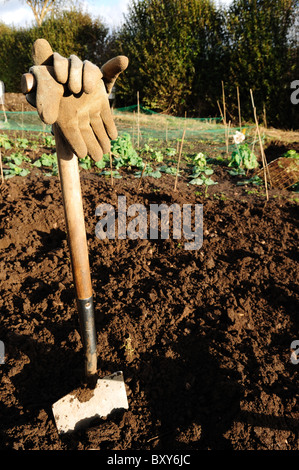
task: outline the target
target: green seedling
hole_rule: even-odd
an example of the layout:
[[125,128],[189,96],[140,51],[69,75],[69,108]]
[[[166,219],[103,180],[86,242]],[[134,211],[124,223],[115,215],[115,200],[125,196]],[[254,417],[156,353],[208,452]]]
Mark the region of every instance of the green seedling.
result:
[[108,178],[108,177],[111,178],[111,174],[112,172],[112,177],[116,179],[121,179],[122,177],[118,171],[119,170],[113,170],[111,173],[111,170],[105,170],[101,172],[100,175],[102,175]]
[[246,173],[244,169],[239,167],[240,168],[233,168],[232,170],[228,170],[228,173],[232,176],[242,176],[246,175]]
[[214,173],[213,169],[207,166],[207,160],[205,155],[201,152],[196,155],[193,159],[194,166],[192,168],[192,172],[189,178],[191,179],[190,184],[195,185],[201,185],[208,186],[212,185],[217,184],[210,176]]
[[51,168],[51,172],[49,172],[45,173],[45,176],[58,176],[58,170],[57,155],[56,153],[52,154],[49,154],[43,153],[41,157],[33,163],[33,166],[38,168],[43,167]]
[[132,143],[130,134],[124,133],[116,139],[117,140],[112,141],[111,152],[113,156],[113,165],[118,169],[124,167],[130,168],[135,167],[143,169],[144,164],[142,158],[138,156],[137,152],[134,148]]
[[14,163],[10,162],[9,164],[8,162],[9,169],[3,169],[3,174],[6,180],[7,179],[16,176],[22,176],[22,177],[26,176],[31,172],[28,170],[20,167]]
[[161,163],[163,160],[163,155],[161,151],[154,151],[151,156],[151,158],[159,163]]
[[33,166],[37,167],[41,167],[43,166],[48,167],[52,167],[53,165],[57,165],[57,155],[56,153],[52,154],[49,154],[43,153],[40,158],[33,163]]
[[[177,173],[177,169],[176,167],[166,166],[168,165],[164,165],[162,166],[157,168],[157,170],[163,173],[171,175],[176,175]],[[181,176],[179,171],[178,176]]]
[[139,157],[136,151],[133,146],[130,134],[125,133],[120,136],[114,141],[112,142],[111,151],[113,158],[113,166],[117,169],[124,167],[131,169],[133,167],[142,169],[144,165],[141,157]]
[[228,166],[230,167],[239,168],[243,168],[249,170],[254,169],[258,167],[258,163],[256,155],[252,151],[248,145],[249,144],[240,144],[239,146],[238,144],[236,150],[232,152],[231,158]]
[[54,136],[50,135],[48,136],[44,136],[44,143],[46,147],[55,147],[56,144]]
[[203,174],[199,177],[195,178],[190,181],[190,184],[195,185],[200,185],[198,186],[204,185],[209,186],[217,184],[219,184],[210,178],[205,176]]
[[15,165],[20,166],[24,160],[25,163],[26,162],[31,162],[30,158],[26,157],[26,156],[19,152],[16,152],[9,155],[10,156],[5,156],[3,160],[5,164],[7,162],[13,162]]
[[166,156],[168,157],[172,157],[176,155],[176,149],[174,148],[167,148],[166,151]]
[[13,145],[11,141],[6,134],[2,134],[1,136],[0,134],[0,147],[1,147],[6,150],[10,149],[14,146]]
[[193,162],[196,168],[199,169],[205,169],[207,165],[207,160],[205,155],[201,152],[197,154],[193,158]]
[[249,179],[247,179],[240,181],[237,182],[237,185],[241,185],[254,184],[260,186],[263,182],[261,178],[257,175],[255,175]]
[[15,147],[18,148],[22,148],[24,149],[29,147],[29,143],[28,139],[24,138],[17,138],[15,143]]
[[161,173],[158,169],[156,170],[155,170],[149,165],[148,164],[144,171],[139,171],[135,172],[134,176],[137,178],[140,178],[141,176],[145,177],[147,176],[155,178],[161,178],[162,174]]
[[289,150],[282,155],[282,157],[291,158],[298,158],[299,160],[299,153],[297,153],[297,151],[293,149],[292,149],[290,150]]
[[90,157],[89,156],[85,156],[87,157],[81,158],[79,160],[79,166],[84,169],[87,170],[91,169],[92,165],[92,161]]

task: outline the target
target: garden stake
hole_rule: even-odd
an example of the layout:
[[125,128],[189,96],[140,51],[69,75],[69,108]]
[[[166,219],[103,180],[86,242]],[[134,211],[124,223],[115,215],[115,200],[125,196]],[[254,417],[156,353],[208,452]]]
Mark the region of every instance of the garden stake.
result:
[[110,150],[109,155],[110,163],[111,179],[111,184],[112,188],[114,186],[113,175],[113,169],[112,154]]
[[241,112],[240,99],[239,88],[237,85],[237,93],[238,109],[239,119],[239,123],[240,133],[241,131],[242,125]]
[[4,182],[3,170],[2,159],[2,154],[0,149],[0,165],[1,179],[2,185]]
[[137,147],[139,150],[140,142],[140,111],[139,94],[139,90],[137,93]]
[[266,157],[265,155],[261,137],[260,132],[257,116],[256,111],[252,90],[250,88],[250,92],[255,121],[257,134],[258,134],[262,159],[264,175],[264,181],[267,201],[269,200],[267,174],[268,173],[269,180],[269,184],[271,185],[271,181],[269,171],[267,165]]
[[176,176],[175,181],[174,190],[176,193],[178,180],[178,176],[180,165],[180,163],[182,151],[183,145],[186,129],[184,129],[182,137],[181,142],[179,153],[178,161],[177,166]]
[[[128,404],[123,375],[121,371],[100,379],[97,374],[96,330],[95,325],[92,287],[88,254],[88,248],[86,236],[78,162],[78,157],[74,154],[56,122],[52,126],[54,132],[65,217],[75,290],[81,335],[85,360],[85,374],[86,382],[84,386],[72,392],[56,402],[52,408],[57,428],[59,433],[65,433],[76,430],[86,426],[97,417],[105,417],[117,409],[128,409]],[[38,85],[33,74],[23,74],[21,85],[23,93],[33,92]],[[42,83],[46,94],[48,84]],[[52,77],[47,79],[51,83]],[[78,99],[78,108],[81,103]],[[51,96],[53,101],[56,96]],[[39,99],[43,98],[42,94]]]

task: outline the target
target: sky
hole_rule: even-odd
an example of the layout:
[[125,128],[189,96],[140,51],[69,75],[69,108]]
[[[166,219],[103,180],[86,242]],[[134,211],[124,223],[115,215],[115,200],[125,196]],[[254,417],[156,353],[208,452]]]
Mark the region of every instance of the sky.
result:
[[[122,23],[123,16],[127,11],[127,5],[129,4],[129,0],[82,0],[80,9],[88,13],[95,18],[100,17],[109,27],[116,27]],[[26,27],[32,25],[34,22],[34,18],[30,8],[26,4],[24,0],[0,0],[0,21],[10,26],[21,27]],[[219,3],[228,4],[232,0],[218,0]]]

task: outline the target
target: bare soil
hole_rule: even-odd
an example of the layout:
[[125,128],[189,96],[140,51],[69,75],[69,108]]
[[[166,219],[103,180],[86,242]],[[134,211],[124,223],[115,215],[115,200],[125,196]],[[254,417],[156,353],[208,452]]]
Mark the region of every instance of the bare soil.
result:
[[[0,338],[5,345],[5,363],[0,366],[0,450],[149,450],[153,451],[232,450],[299,450],[298,376],[299,366],[291,363],[291,342],[298,339],[299,275],[298,254],[298,199],[288,191],[270,191],[268,202],[263,193],[249,194],[247,187],[237,187],[222,167],[214,167],[220,185],[210,188],[208,196],[197,195],[184,178],[180,179],[177,192],[173,191],[173,176],[164,176],[158,180],[145,178],[138,194],[136,178],[130,176],[113,182],[89,171],[81,171],[81,177],[96,313],[98,367],[100,376],[123,370],[130,409],[93,422],[89,428],[66,436],[58,436],[51,408],[53,402],[84,383],[83,358],[65,227],[59,179],[55,177],[44,178],[38,170],[25,178],[14,177],[0,186],[1,237],[0,242]],[[204,204],[204,237],[202,249],[193,251],[184,250],[184,240],[99,240],[95,234],[96,222],[95,208],[102,202],[110,203],[117,209],[117,195],[127,196],[127,205],[138,202],[149,208],[152,203]]]

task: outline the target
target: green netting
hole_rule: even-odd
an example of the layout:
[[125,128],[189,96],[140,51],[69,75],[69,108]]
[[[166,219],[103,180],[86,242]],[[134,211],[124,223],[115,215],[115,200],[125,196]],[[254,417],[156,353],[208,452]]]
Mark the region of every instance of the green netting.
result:
[[[114,112],[116,115],[120,113],[137,113],[138,111],[138,106],[136,105],[132,105],[132,106],[114,109]],[[145,107],[141,105],[139,107],[139,112],[142,114],[161,116],[166,116],[166,115],[162,113],[158,113]],[[221,117],[208,117],[203,118],[193,118],[191,119],[195,121],[210,122],[218,122],[223,121]],[[182,117],[174,117],[172,118],[176,120],[181,120],[185,121],[186,118]]]
[[[153,112],[148,113],[141,110],[150,111],[145,108],[140,107],[141,112],[137,114],[137,106],[130,106],[132,107],[113,110],[117,126],[120,133],[125,132],[130,133],[134,143],[138,142],[146,142],[150,140],[176,141],[182,139],[183,132],[185,132],[185,140],[190,141],[207,141],[226,144],[227,136],[227,131],[222,122],[222,118],[217,117],[199,118],[183,118],[165,115]],[[245,126],[240,129],[239,127],[229,129],[229,139],[231,145],[232,143],[232,136],[238,130],[242,130],[248,138],[250,131],[253,126]]]
[[0,111],[0,130],[17,130],[22,131],[45,132],[51,132],[51,127],[44,124],[39,117],[38,113],[36,111],[16,112],[8,112]]
[[[226,143],[226,131],[221,119],[217,117],[211,118],[183,118],[170,116],[154,112],[142,106],[139,107],[140,113],[137,112],[137,105],[132,107],[113,109],[113,112],[118,130],[120,134],[126,132],[130,134],[134,142],[144,143],[151,140],[175,141],[182,138],[183,132],[185,132],[185,140],[192,141],[207,141],[221,143]],[[51,127],[44,124],[40,119],[36,111],[16,112],[8,112],[0,111],[0,130],[5,131],[15,130],[18,131],[27,131],[49,133],[51,132]],[[240,128],[230,129],[230,144],[233,133]],[[249,137],[249,126],[243,128]]]
[[[138,112],[138,106],[136,105],[132,105],[132,106],[114,109],[114,112],[117,113],[130,113]],[[151,115],[152,114],[157,114],[157,113],[141,105],[139,107],[139,111],[142,113]]]

